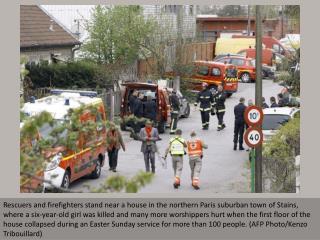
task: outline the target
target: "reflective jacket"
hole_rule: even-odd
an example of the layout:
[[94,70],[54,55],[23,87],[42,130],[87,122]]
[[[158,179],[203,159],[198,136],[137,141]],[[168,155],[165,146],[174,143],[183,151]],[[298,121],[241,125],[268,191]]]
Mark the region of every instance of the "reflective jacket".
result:
[[216,109],[217,114],[218,113],[223,112],[225,112],[225,106],[226,94],[222,91],[223,92],[219,92],[215,94],[214,99],[214,105]]
[[179,137],[174,137],[176,138],[171,138],[170,143],[170,148],[169,150],[171,155],[184,155],[185,151],[184,148],[185,140],[183,138]]
[[187,142],[188,155],[191,157],[199,156],[200,158],[203,154],[203,151],[202,144],[201,140],[197,139],[192,140]]
[[214,103],[214,99],[212,93],[209,89],[205,89],[198,93],[196,103],[199,103],[200,101],[200,105],[199,110],[202,111],[210,111],[212,106]]

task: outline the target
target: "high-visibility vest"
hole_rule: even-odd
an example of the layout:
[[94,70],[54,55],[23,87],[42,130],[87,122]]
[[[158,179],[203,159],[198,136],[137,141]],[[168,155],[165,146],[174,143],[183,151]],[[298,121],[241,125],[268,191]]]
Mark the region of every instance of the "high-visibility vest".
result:
[[177,138],[172,138],[170,141],[170,151],[171,155],[184,155],[184,147],[183,142],[184,144],[184,139],[179,137],[175,137]]
[[189,156],[201,156],[203,153],[201,140],[197,139],[196,140],[188,141],[187,144],[188,152]]

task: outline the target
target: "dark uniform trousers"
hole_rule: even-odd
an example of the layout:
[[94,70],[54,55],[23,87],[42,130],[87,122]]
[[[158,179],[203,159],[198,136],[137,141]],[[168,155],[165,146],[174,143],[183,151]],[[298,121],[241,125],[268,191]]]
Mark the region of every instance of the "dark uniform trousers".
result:
[[219,109],[216,114],[217,115],[218,123],[218,128],[222,128],[224,125],[223,120],[225,112],[225,110],[219,112]]
[[243,122],[235,121],[234,132],[234,139],[233,141],[236,146],[239,141],[239,146],[242,146],[243,144],[243,138],[245,126],[245,123]]
[[208,109],[210,110],[205,110],[201,111],[200,109],[202,123],[202,127],[207,127],[209,126],[210,116],[210,111],[212,110]]
[[176,128],[177,130],[178,115],[178,111],[172,111],[171,114],[171,118],[170,131],[171,133],[175,133]]

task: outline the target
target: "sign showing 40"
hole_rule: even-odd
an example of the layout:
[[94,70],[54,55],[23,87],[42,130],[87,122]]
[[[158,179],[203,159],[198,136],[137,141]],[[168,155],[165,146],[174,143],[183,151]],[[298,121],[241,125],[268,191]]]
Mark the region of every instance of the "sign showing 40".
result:
[[257,146],[261,144],[262,144],[263,138],[263,134],[260,128],[251,127],[245,131],[244,139],[247,145],[252,148]]

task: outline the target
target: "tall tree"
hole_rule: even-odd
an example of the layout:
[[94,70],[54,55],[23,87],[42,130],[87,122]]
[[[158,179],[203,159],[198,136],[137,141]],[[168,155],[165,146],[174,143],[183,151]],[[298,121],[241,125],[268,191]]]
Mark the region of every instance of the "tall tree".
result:
[[153,22],[145,19],[142,13],[142,9],[138,6],[114,6],[110,7],[100,5],[94,8],[92,20],[87,25],[89,36],[82,49],[84,57],[92,60],[100,64],[108,64],[120,66],[131,64],[137,59],[141,50],[141,45],[145,40],[154,30],[154,26]]

